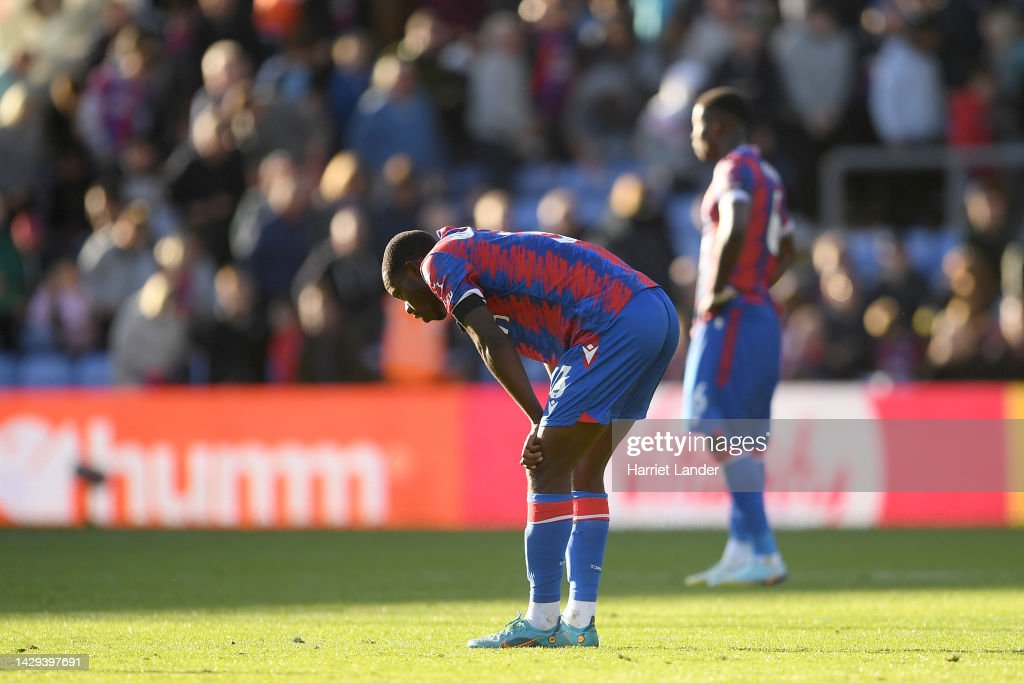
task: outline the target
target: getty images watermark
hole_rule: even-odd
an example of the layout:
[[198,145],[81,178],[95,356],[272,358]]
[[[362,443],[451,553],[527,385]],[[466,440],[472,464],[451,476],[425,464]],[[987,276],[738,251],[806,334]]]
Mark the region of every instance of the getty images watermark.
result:
[[612,460],[612,490],[619,492],[718,492],[726,490],[724,472],[735,458],[763,458],[767,481],[757,480],[738,489],[784,492],[1024,492],[1024,420],[894,420],[872,419],[815,420],[775,419],[770,420],[645,420],[613,424],[613,432],[618,444]]
[[[688,464],[691,459],[682,457],[697,452],[717,459],[742,456],[748,454],[763,454],[768,448],[770,432],[760,435],[717,435],[688,432],[680,435],[669,431],[659,431],[652,434],[628,435],[625,440],[625,455],[633,460],[626,462],[627,476],[639,477],[684,476],[710,476],[720,474],[721,466],[707,462],[700,464]],[[676,461],[651,464],[643,464],[635,459],[642,455],[671,455]]]

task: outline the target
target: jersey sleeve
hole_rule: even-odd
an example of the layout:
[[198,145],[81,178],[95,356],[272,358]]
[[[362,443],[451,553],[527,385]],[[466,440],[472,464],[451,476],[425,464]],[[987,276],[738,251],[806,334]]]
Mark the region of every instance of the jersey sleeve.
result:
[[720,201],[728,195],[735,199],[750,201],[755,191],[755,174],[751,165],[742,159],[743,158],[725,160],[722,170],[722,185],[723,189],[719,199]]
[[428,254],[421,264],[420,273],[435,296],[441,300],[448,314],[453,316],[453,310],[469,297],[475,295],[483,299],[483,293],[477,281],[476,273],[471,263],[462,257],[443,250],[435,250]]

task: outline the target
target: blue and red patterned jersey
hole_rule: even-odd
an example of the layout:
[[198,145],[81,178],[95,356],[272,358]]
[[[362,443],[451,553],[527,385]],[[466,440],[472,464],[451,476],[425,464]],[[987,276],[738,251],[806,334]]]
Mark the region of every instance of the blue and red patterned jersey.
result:
[[538,232],[504,232],[447,227],[438,232],[440,240],[421,263],[421,275],[449,313],[468,296],[475,294],[481,296],[500,327],[507,333],[521,355],[547,363],[556,363],[566,350],[580,343],[595,343],[600,334],[638,291],[657,286],[649,277],[631,268],[613,254],[593,244],[558,235]]
[[751,214],[742,250],[728,283],[748,300],[763,303],[770,302],[769,289],[777,258],[780,240],[793,231],[786,208],[784,189],[778,174],[772,166],[762,159],[757,147],[743,144],[717,162],[711,183],[703,199],[701,214],[703,223],[696,297],[697,303],[712,290],[717,274],[717,261],[715,238],[719,222],[719,202],[730,195],[749,201],[751,205]]

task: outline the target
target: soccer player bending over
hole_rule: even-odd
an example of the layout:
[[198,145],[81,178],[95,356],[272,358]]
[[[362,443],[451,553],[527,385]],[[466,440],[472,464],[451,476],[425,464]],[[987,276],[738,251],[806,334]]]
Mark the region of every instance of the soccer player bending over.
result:
[[[473,341],[485,364],[531,421],[520,459],[527,472],[529,489],[525,549],[530,601],[525,617],[518,616],[497,633],[468,641],[472,648],[598,646],[594,617],[609,520],[608,500],[604,488],[604,471],[614,448],[611,421],[644,419],[654,392],[679,342],[679,321],[666,293],[647,277],[596,245],[562,236],[535,232],[512,233],[447,227],[438,232],[439,241],[425,231],[408,231],[395,236],[386,247],[381,271],[388,294],[405,302],[407,312],[427,322],[452,316]],[[542,361],[548,368],[551,382],[546,407],[540,405],[518,355]],[[570,598],[560,619],[563,562],[570,582]]]
[[[780,373],[780,324],[769,290],[793,260],[795,249],[785,205],[784,189],[776,171],[761,158],[758,148],[745,143],[749,117],[744,99],[732,88],[715,88],[698,97],[692,115],[692,146],[700,161],[717,161],[701,210],[703,225],[695,302],[696,308],[685,372],[683,410],[694,432],[719,420],[768,423],[771,401]],[[787,578],[787,571],[776,546],[764,507],[764,463],[759,454],[749,453],[724,457],[723,466],[732,501],[728,541],[721,560],[709,570],[687,577],[686,585],[775,584]]]

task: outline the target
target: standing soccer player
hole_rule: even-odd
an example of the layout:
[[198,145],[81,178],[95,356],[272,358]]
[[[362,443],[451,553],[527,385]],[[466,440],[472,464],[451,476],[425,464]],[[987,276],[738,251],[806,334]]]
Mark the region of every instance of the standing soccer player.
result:
[[[701,208],[703,226],[695,301],[695,314],[685,372],[683,410],[693,429],[718,420],[767,421],[780,370],[780,323],[768,290],[793,261],[795,249],[785,205],[784,189],[776,171],[761,158],[758,148],[746,143],[746,131],[750,121],[746,103],[734,88],[715,88],[698,97],[692,115],[692,146],[699,160],[717,162]],[[764,508],[764,464],[761,457],[748,453],[736,457],[726,456],[722,464],[732,503],[728,542],[720,561],[709,570],[687,577],[686,585],[776,584],[788,577]]]
[[[453,317],[473,341],[485,364],[531,421],[520,461],[527,470],[529,488],[525,551],[531,599],[525,617],[518,616],[497,633],[468,641],[471,648],[598,646],[594,616],[610,518],[603,473],[614,449],[611,421],[644,419],[654,392],[679,342],[679,322],[666,293],[647,277],[599,247],[567,237],[539,232],[512,233],[447,227],[438,232],[439,241],[425,231],[407,231],[391,239],[383,257],[382,274],[388,294],[405,302],[408,313],[427,322]],[[518,354],[546,363],[551,381],[546,407],[540,406]],[[570,599],[560,618],[563,563],[570,582]]]

